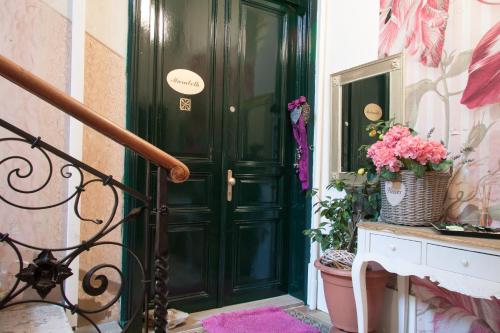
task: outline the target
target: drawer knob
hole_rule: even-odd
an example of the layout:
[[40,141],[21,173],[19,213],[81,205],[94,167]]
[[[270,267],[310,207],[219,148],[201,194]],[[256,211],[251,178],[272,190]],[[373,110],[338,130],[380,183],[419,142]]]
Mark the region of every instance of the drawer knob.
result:
[[468,267],[469,265],[469,261],[466,259],[462,259],[461,262],[464,267]]
[[389,246],[390,250],[392,251],[396,251],[396,246],[392,244],[390,245]]

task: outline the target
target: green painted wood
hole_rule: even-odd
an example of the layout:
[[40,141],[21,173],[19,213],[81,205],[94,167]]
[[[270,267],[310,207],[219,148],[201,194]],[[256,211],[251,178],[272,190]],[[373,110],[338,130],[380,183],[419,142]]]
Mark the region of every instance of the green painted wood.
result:
[[[307,43],[311,26],[309,7],[307,14],[302,5],[285,1],[255,0],[161,0],[151,1],[151,8],[144,8],[146,1],[134,0],[130,51],[128,128],[186,163],[191,171],[191,177],[185,184],[169,184],[168,197],[170,211],[169,222],[170,276],[170,306],[191,312],[231,304],[274,296],[289,292],[305,299],[307,241],[301,231],[308,226],[307,201],[301,192],[293,170],[294,148],[286,104],[288,100],[314,91],[309,83],[308,70],[315,67],[307,61],[314,58]],[[205,90],[198,95],[184,96],[171,89],[165,80],[167,73],[176,68],[184,68],[197,72],[205,81]],[[127,183],[137,187],[144,187],[142,180],[146,172],[146,165],[137,156],[127,155]],[[149,220],[147,232],[142,225],[128,227],[125,237],[134,250],[144,245],[145,234],[154,235],[154,222]],[[236,180],[232,203],[226,200],[226,169],[234,169]],[[179,98],[191,98],[191,112],[179,111]],[[127,285],[129,295],[133,293],[133,278]],[[231,105],[236,106],[236,113],[228,112]],[[152,172],[150,184],[155,184],[155,176]]]
[[230,74],[225,83],[225,110],[234,105],[237,112],[224,112],[225,132],[223,169],[231,169],[236,180],[232,201],[222,203],[227,213],[224,222],[224,248],[225,262],[223,286],[223,304],[231,304],[280,295],[287,291],[286,277],[287,257],[284,241],[289,202],[285,195],[288,191],[286,180],[286,150],[294,147],[288,137],[287,91],[289,39],[297,39],[290,34],[288,7],[267,1],[236,1],[231,1],[229,49],[228,61],[225,65],[225,71]]
[[[155,106],[154,82],[150,79],[156,71],[156,64],[154,52],[156,47],[150,33],[155,31],[155,25],[156,17],[149,15],[157,12],[157,4],[154,0],[147,6],[139,0],[129,0],[129,7],[130,18],[127,69],[127,116],[126,123],[127,129],[139,135],[152,143],[153,139],[148,129]],[[121,303],[121,321],[122,325],[131,318],[135,310],[133,306],[142,300],[143,296],[139,294],[139,290],[136,286],[141,282],[141,277],[128,252],[123,250],[124,278],[124,293]],[[132,152],[126,149],[125,162],[125,171],[124,182],[142,193],[146,193],[148,176],[147,169],[147,162]],[[146,234],[148,229],[149,218],[145,217],[143,221],[138,221],[132,224],[125,224],[123,228],[123,244],[136,254],[145,264],[147,255],[145,251]],[[127,212],[138,204],[134,199],[124,195],[124,212]],[[130,332],[141,332],[142,320],[140,315],[130,328]]]
[[389,74],[384,74],[353,82],[342,86],[342,114],[343,126],[342,153],[342,170],[351,171],[355,171],[360,167],[366,164],[366,157],[359,154],[358,148],[363,145],[369,145],[375,142],[378,138],[369,136],[366,127],[372,123],[364,114],[364,109],[367,104],[372,103],[378,104],[382,109],[382,120],[389,120]]
[[[288,194],[290,198],[289,216],[287,220],[288,226],[286,241],[288,248],[288,293],[306,302],[307,296],[306,292],[307,288],[308,266],[310,253],[310,241],[303,235],[302,231],[310,227],[312,206],[310,198],[300,191],[300,183],[291,170],[290,190]],[[296,28],[302,42],[297,44],[294,48],[298,58],[291,66],[296,68],[294,77],[290,79],[296,86],[297,95],[303,95],[307,97],[313,114],[308,125],[308,139],[311,146],[314,141],[314,113],[315,85],[316,29],[317,0],[304,0],[304,11],[298,10],[298,16],[296,22]],[[310,150],[309,172],[312,184],[313,171],[312,150]],[[293,161],[293,152],[290,152],[289,159]]]
[[[217,20],[223,18],[223,12],[219,2],[215,1],[183,0],[167,0],[161,2],[162,19],[159,23],[159,46],[157,50],[158,75],[155,79],[158,97],[158,115],[153,126],[158,135],[155,144],[162,149],[171,153],[185,163],[191,169],[191,178],[184,184],[169,184],[168,200],[170,211],[169,222],[170,256],[170,278],[169,285],[171,306],[188,311],[195,311],[218,306],[219,250],[221,219],[220,220],[221,162],[221,132],[222,128],[220,100],[221,96],[217,94],[217,80],[222,80],[222,72],[217,69],[217,54],[221,54],[222,49],[216,50],[213,45],[223,44],[224,38],[222,27],[216,25]],[[205,83],[205,89],[197,95],[185,96],[171,89],[165,79],[169,72],[179,68],[187,69],[195,72],[202,77]],[[192,110],[187,112],[179,109],[180,98],[191,98]]]

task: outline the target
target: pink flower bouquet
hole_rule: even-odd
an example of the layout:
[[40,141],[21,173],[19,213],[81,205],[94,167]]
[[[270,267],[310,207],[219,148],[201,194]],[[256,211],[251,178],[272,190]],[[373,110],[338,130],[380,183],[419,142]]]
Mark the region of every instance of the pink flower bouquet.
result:
[[423,177],[426,171],[448,171],[452,164],[452,161],[447,159],[448,153],[446,149],[442,143],[429,139],[424,139],[415,135],[410,128],[399,125],[394,125],[388,129],[386,133],[380,136],[380,140],[370,146],[367,151],[367,157],[371,159],[375,167],[378,174],[385,178],[392,179],[396,178],[397,174],[400,170],[410,170],[414,172],[417,177]]

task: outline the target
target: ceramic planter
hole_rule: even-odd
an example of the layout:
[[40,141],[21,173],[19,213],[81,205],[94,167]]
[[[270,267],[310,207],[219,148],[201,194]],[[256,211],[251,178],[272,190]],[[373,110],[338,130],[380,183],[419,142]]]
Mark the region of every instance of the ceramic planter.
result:
[[[337,328],[349,332],[358,332],[355,301],[353,291],[351,271],[338,269],[322,265],[319,260],[315,260],[315,267],[320,270],[324,285],[324,290],[328,311],[333,324]],[[375,330],[378,324],[383,306],[385,286],[391,273],[384,271],[366,271],[366,279],[368,306],[368,328],[370,332]]]

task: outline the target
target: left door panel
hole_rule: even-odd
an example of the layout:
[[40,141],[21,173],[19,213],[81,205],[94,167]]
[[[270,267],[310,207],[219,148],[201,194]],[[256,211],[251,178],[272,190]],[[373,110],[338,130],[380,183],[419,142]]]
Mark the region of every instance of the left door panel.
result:
[[[220,131],[220,116],[217,112],[215,92],[216,87],[215,24],[218,11],[216,0],[163,0],[158,23],[158,45],[157,62],[160,66],[156,80],[158,88],[158,117],[156,121],[157,147],[172,154],[187,164],[191,171],[191,177],[185,184],[169,186],[168,199],[170,212],[169,219],[170,276],[169,285],[171,306],[191,311],[215,307],[217,302],[220,212]],[[204,88],[200,93],[193,95],[185,95],[173,90],[166,80],[167,74],[176,69],[186,69],[199,75],[204,80]],[[181,99],[190,101],[191,110],[181,110]]]
[[[224,37],[224,0],[134,0],[133,46],[131,50],[130,75],[130,92],[128,128],[183,161],[191,171],[191,179],[180,185],[168,183],[169,226],[169,306],[190,312],[213,308],[218,305],[220,204],[221,162],[221,130],[220,99],[217,95],[217,87],[222,80],[219,76],[222,71],[217,69],[218,63],[215,46],[224,44],[215,39]],[[167,82],[167,74],[176,69],[184,69],[197,73],[204,83],[203,91],[190,95],[174,90]],[[154,231],[154,221],[150,220],[148,227],[149,232],[144,234],[141,226],[134,226],[124,235],[130,239],[131,247],[142,248],[148,234],[151,241]],[[129,159],[129,182],[139,187],[145,186],[134,180],[135,175],[141,175],[147,172],[147,166],[132,155]],[[181,106],[181,99],[190,101],[191,107],[187,110]],[[150,182],[154,188],[156,175],[152,171]],[[127,286],[133,295],[133,280]],[[150,254],[154,252],[154,244],[150,241]],[[218,26],[218,14],[222,19]]]

